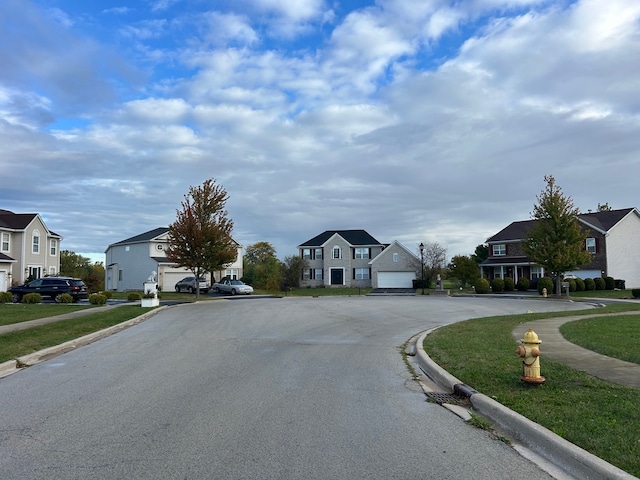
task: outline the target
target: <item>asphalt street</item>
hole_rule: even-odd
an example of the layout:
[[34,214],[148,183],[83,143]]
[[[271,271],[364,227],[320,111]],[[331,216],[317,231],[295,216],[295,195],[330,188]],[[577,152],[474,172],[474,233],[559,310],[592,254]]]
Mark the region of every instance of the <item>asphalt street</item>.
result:
[[[299,479],[387,479],[404,478],[547,479],[551,477],[506,444],[464,422],[446,409],[427,401],[411,379],[398,348],[417,332],[469,318],[500,314],[581,309],[584,305],[523,299],[424,297],[337,297],[328,298],[238,298],[176,306],[126,330],[0,379],[0,479]],[[520,375],[517,357],[514,362],[514,375]]]

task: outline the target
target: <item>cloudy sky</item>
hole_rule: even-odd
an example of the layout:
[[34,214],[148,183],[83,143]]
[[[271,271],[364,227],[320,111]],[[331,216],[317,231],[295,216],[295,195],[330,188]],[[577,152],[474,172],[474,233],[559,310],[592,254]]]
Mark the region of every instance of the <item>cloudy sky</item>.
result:
[[473,253],[476,246],[514,220],[528,220],[548,173],[583,212],[607,202],[613,208],[640,207],[640,2],[636,0],[343,0],[1,0],[0,5],[0,207],[19,213],[40,212],[49,228],[64,237],[62,248],[100,259],[109,244],[172,222],[187,190],[212,177],[229,192],[228,215],[235,222],[234,238],[246,246],[262,240],[274,245],[280,258],[295,253],[299,244],[328,229],[365,229],[382,243],[398,240],[414,251],[421,240],[445,245],[449,256]]

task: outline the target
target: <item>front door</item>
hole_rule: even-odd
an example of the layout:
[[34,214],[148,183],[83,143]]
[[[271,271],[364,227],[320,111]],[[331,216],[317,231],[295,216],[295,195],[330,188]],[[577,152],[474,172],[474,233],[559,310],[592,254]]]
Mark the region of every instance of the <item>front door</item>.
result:
[[343,285],[344,283],[344,270],[342,269],[331,269],[331,285]]

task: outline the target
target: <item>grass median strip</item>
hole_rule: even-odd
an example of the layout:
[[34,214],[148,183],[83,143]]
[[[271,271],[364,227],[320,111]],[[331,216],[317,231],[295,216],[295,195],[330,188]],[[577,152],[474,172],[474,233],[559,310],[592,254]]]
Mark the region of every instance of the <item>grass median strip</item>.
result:
[[88,315],[72,319],[65,320],[20,331],[0,335],[0,363],[11,360],[53,346],[57,345],[123,322],[141,315],[150,309],[143,309],[138,305],[128,305],[113,309],[92,313]]
[[92,308],[99,308],[92,305],[62,304],[13,304],[0,304],[0,326],[8,325],[42,318],[71,313]]
[[[607,382],[544,358],[544,337],[541,346],[541,373],[546,379],[545,384],[537,387],[520,382],[521,361],[514,352],[517,345],[510,333],[520,323],[540,319],[581,314],[592,315],[596,312],[591,309],[586,311],[490,317],[466,321],[438,329],[426,337],[423,347],[433,360],[461,381],[577,445],[635,476],[640,476],[640,391]],[[615,313],[639,308],[635,306],[614,305],[596,311],[599,313]],[[611,320],[600,328],[615,334],[616,321]]]

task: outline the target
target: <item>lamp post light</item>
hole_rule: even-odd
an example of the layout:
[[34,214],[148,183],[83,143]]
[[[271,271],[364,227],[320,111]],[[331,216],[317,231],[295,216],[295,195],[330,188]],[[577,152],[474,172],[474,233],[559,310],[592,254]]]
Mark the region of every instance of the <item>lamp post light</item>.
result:
[[421,257],[421,275],[422,291],[422,295],[424,295],[424,244],[421,242],[419,246]]

